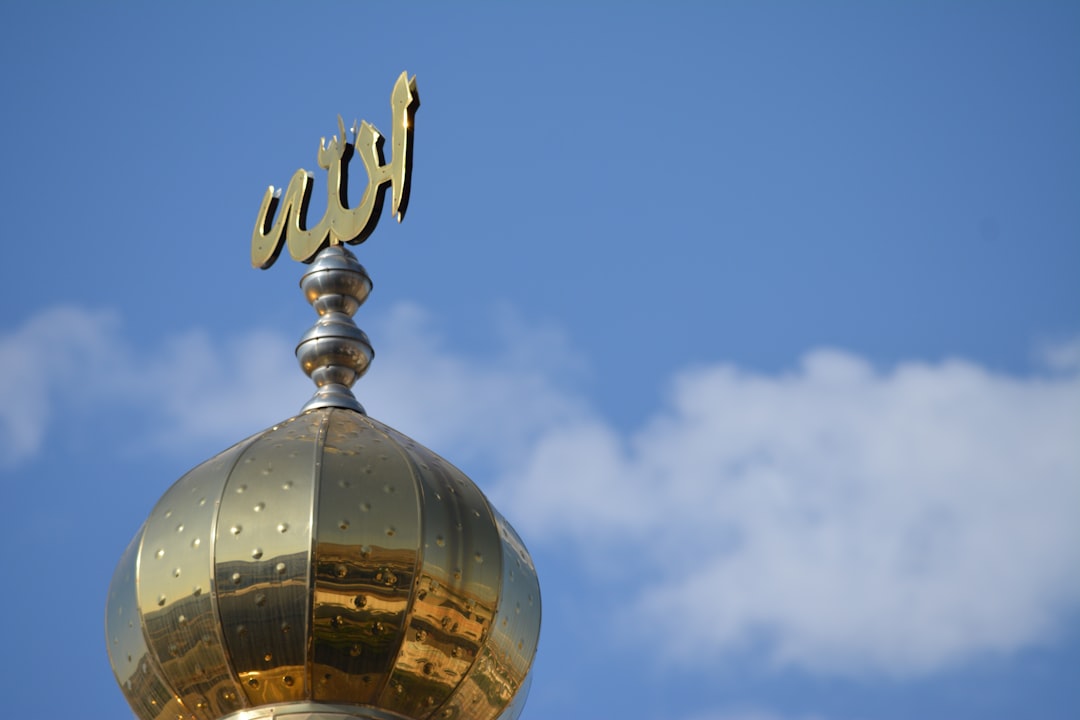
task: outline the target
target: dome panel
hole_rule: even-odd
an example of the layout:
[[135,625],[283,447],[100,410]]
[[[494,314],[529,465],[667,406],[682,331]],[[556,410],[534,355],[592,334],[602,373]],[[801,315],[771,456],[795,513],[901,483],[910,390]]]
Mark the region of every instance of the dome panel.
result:
[[325,417],[328,425],[321,463],[315,544],[316,570],[313,604],[313,698],[329,702],[349,701],[375,704],[402,644],[417,564],[420,539],[419,490],[403,451],[395,445],[364,416],[351,411],[334,409],[315,411]]
[[368,419],[406,453],[421,491],[423,526],[421,573],[417,581],[408,630],[391,679],[380,698],[379,706],[419,719],[435,714],[466,677],[490,628],[497,601],[501,570],[499,539],[488,502],[473,483],[462,472],[431,451],[386,426]]
[[312,511],[322,418],[302,415],[270,429],[248,446],[227,480],[221,502],[215,537],[215,577],[220,623],[232,665],[251,706],[307,699],[306,653],[308,636]]
[[244,706],[242,696],[229,670],[222,647],[213,598],[213,523],[223,490],[225,479],[248,442],[233,447],[187,473],[162,497],[146,523],[139,566],[139,599],[146,636],[168,684],[186,708],[186,719],[211,720]]
[[468,718],[472,720],[511,720],[521,713],[529,688],[529,671],[540,636],[540,586],[532,560],[516,532],[497,511],[491,508],[499,535],[502,568],[498,608],[476,662],[458,689],[438,714],[437,718]]
[[[112,589],[124,597],[110,598],[110,605],[133,609],[121,634],[129,649],[109,655],[117,677],[127,674],[132,685],[147,684],[150,701],[143,692],[136,691],[143,701],[131,704],[139,718],[217,718],[244,705],[222,652],[212,593],[212,524],[226,475],[247,441],[221,453],[183,476],[159,501],[132,543],[113,580]],[[145,652],[145,659],[139,663],[133,660]],[[122,573],[127,563],[135,563]]]
[[185,709],[163,681],[160,669],[146,642],[138,602],[137,566],[143,533],[142,528],[129,545],[116,569],[111,584],[106,616],[106,630],[110,660],[115,677],[132,709],[141,720],[152,720],[176,716]]
[[524,677],[528,671],[538,643],[540,629],[539,598],[539,585],[534,566],[518,534],[496,510],[495,515],[502,542],[504,568],[498,614],[494,621],[490,645],[500,665],[507,667],[509,677]]

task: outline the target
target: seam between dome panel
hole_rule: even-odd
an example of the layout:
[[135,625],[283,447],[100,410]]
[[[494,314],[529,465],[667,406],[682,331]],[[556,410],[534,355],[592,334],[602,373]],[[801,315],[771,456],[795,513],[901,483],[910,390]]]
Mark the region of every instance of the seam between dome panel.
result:
[[305,695],[309,701],[315,698],[314,673],[314,637],[316,604],[315,597],[318,534],[316,524],[319,514],[323,461],[327,436],[332,414],[338,410],[334,408],[327,408],[327,412],[323,413],[320,426],[315,439],[315,455],[312,472],[312,500],[310,504],[308,561],[307,566],[307,596],[308,611],[306,615],[305,642]]

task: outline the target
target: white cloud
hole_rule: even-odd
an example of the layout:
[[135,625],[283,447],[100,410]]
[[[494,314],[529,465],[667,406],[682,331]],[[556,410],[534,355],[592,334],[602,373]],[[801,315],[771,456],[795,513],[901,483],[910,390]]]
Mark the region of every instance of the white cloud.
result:
[[1043,344],[1040,355],[1045,365],[1054,370],[1065,372],[1076,371],[1080,366],[1080,338],[1075,338],[1070,341]]
[[296,412],[313,389],[292,358],[292,344],[276,334],[247,330],[228,340],[212,341],[204,331],[191,331],[166,339],[159,349],[136,349],[114,314],[71,307],[59,307],[43,311],[0,340],[0,467],[17,465],[40,451],[57,408],[91,417],[122,407],[150,418],[143,427],[134,420],[133,444],[159,449],[163,447],[182,447],[201,442],[221,448]]
[[[556,379],[574,360],[550,330],[537,334],[509,323],[505,351],[481,358],[456,355],[434,338],[420,310],[403,305],[375,327],[379,357],[357,394],[373,414],[453,459],[492,468],[501,480],[484,488],[533,544],[612,568],[632,600],[608,630],[617,635],[628,623],[673,662],[693,663],[749,648],[776,664],[821,673],[914,675],[957,664],[980,653],[1006,653],[1050,639],[1060,619],[1080,602],[1080,442],[1080,373],[1074,363],[1055,362],[1054,372],[1028,377],[998,375],[969,362],[906,363],[884,373],[852,354],[825,349],[808,353],[792,373],[764,375],[721,364],[690,369],[674,379],[668,404],[636,433],[623,434]],[[146,431],[157,443],[211,442],[221,447],[297,411],[312,389],[292,360],[292,342],[274,333],[236,332],[231,341],[216,341],[199,331],[177,336],[154,351],[135,351],[108,315],[64,309],[45,312],[0,341],[0,461],[22,462],[38,449],[59,398],[86,392],[97,403],[135,404],[155,420]]]
[[762,642],[771,661],[816,672],[918,674],[959,662],[979,652],[1007,652],[1050,637],[1062,610],[1080,600],[1080,522],[1080,375],[1020,379],[994,375],[971,363],[907,364],[882,374],[851,354],[833,351],[810,352],[795,373],[768,377],[721,364],[684,373],[675,382],[670,405],[635,436],[622,438],[596,418],[543,433],[517,474],[521,481],[504,487],[505,512],[531,537],[574,537],[582,552],[624,552],[640,581],[636,601],[620,620],[666,650],[667,660],[693,662]]
[[161,418],[152,442],[155,446],[184,445],[198,440],[222,448],[297,413],[316,388],[304,375],[293,356],[295,342],[290,342],[281,334],[258,330],[243,331],[226,340],[215,340],[202,330],[192,330],[167,339],[160,350],[137,363],[129,362],[123,371],[128,389],[137,392],[145,409],[150,409]]
[[377,357],[369,373],[353,389],[370,414],[439,452],[449,454],[458,462],[510,464],[529,453],[535,438],[552,426],[585,413],[585,404],[562,389],[552,378],[579,372],[579,363],[556,330],[527,328],[510,313],[502,313],[499,324],[502,346],[489,357],[466,356],[447,351],[422,308],[407,304],[394,307],[386,318],[372,325]]
[[0,334],[0,467],[11,466],[32,456],[41,448],[57,393],[72,392],[71,379],[84,368],[101,366],[103,358],[111,354],[109,339],[115,335],[116,318],[108,313],[95,313],[69,307],[58,307],[43,311],[29,319],[24,325],[6,336]]

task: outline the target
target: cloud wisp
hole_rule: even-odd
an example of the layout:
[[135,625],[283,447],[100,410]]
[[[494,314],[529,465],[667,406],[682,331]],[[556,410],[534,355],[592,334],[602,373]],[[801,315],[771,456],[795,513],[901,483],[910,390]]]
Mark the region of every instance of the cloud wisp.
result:
[[814,351],[790,374],[768,377],[721,364],[686,372],[676,380],[669,406],[632,437],[621,437],[598,419],[553,429],[538,440],[508,498],[527,535],[572,535],[585,552],[626,552],[645,568],[636,602],[620,619],[629,626],[648,632],[673,661],[701,661],[757,643],[773,663],[820,673],[918,675],[988,652],[1004,653],[1051,638],[1063,610],[1080,602],[1080,526],[1075,521],[1080,489],[1080,376],[1010,379],[965,362],[907,363],[883,374],[848,352]]
[[73,379],[82,373],[101,367],[113,353],[110,343],[117,335],[117,319],[112,313],[92,312],[70,307],[55,307],[43,311],[30,318],[20,327],[5,335],[0,336],[0,469],[13,466],[35,455],[41,448],[56,405],[63,402],[58,395],[71,392]]
[[[379,369],[362,382],[360,396],[373,414],[446,455],[489,467],[496,482],[484,483],[496,503],[532,543],[566,555],[567,560],[607,565],[633,601],[613,617],[607,631],[616,636],[628,625],[654,633],[651,640],[671,663],[692,663],[748,650],[776,665],[822,674],[919,676],[988,653],[1006,654],[1047,640],[1080,602],[1080,523],[1075,522],[1080,495],[1080,367],[1062,350],[1048,373],[1016,378],[965,361],[907,362],[883,372],[850,352],[811,350],[790,373],[762,374],[721,363],[688,369],[672,381],[668,402],[634,433],[622,432],[558,380],[558,355],[531,352],[537,337],[519,326],[507,336],[505,351],[484,359],[449,350],[428,328],[422,310],[402,305],[381,321]],[[217,441],[222,447],[296,411],[311,389],[290,358],[292,342],[269,332],[234,333],[232,342],[214,343],[204,331],[175,337],[156,352],[134,353],[114,317],[70,309],[48,310],[0,340],[0,462],[9,466],[30,460],[67,395],[107,404],[121,385],[139,390],[122,396],[156,418],[148,432],[158,444]],[[32,361],[48,346],[48,362]]]

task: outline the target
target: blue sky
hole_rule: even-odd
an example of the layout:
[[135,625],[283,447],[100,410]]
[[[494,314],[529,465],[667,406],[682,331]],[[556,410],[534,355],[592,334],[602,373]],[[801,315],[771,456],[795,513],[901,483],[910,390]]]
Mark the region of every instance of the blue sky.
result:
[[1075,717],[1080,699],[1080,6],[1071,3],[489,3],[391,8],[368,3],[242,4],[7,3],[0,10],[4,248],[0,287],[0,473],[10,514],[0,531],[9,559],[6,590],[8,709],[28,717],[60,699],[86,719],[128,717],[105,656],[101,612],[113,567],[157,497],[187,469],[239,439],[296,413],[312,391],[291,350],[314,316],[296,286],[302,266],[284,259],[265,272],[249,268],[249,241],[263,191],[314,165],[318,138],[335,134],[338,113],[388,129],[390,87],[403,69],[417,76],[420,95],[411,208],[401,226],[388,219],[356,252],[376,287],[357,317],[378,355],[356,392],[368,411],[457,463],[495,502],[533,550],[544,593],[544,626],[526,718],[644,717],[708,720]]

